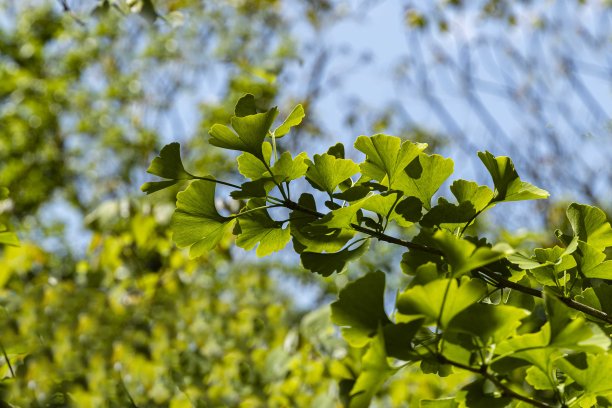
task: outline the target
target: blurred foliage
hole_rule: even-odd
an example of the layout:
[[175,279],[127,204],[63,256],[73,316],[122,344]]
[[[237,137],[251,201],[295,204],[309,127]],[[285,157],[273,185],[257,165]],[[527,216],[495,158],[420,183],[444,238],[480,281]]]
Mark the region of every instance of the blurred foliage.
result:
[[[342,384],[353,382],[359,372],[359,350],[349,348],[340,338],[331,324],[328,307],[298,314],[288,296],[279,291],[272,274],[262,273],[262,268],[232,260],[227,251],[231,241],[228,235],[217,252],[211,252],[196,262],[190,261],[186,253],[173,247],[167,234],[168,208],[132,205],[126,217],[117,216],[93,235],[86,258],[76,260],[60,259],[30,243],[5,250],[0,260],[3,267],[0,277],[1,341],[12,367],[4,362],[0,368],[3,400],[17,406],[76,406],[80,407],[125,406],[170,407],[217,406],[272,407],[301,406],[338,407]],[[387,385],[377,402],[386,406],[401,406],[405,401],[439,397],[456,385],[465,381],[465,376],[455,375],[440,381],[432,375],[418,374],[409,367],[404,376],[399,376]]]

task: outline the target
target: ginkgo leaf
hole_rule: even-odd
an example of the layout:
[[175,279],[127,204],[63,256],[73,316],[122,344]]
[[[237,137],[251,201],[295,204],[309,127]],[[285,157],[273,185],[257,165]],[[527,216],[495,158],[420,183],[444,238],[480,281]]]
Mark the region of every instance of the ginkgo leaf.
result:
[[240,117],[235,115],[231,119],[231,123],[233,130],[227,126],[219,124],[213,125],[209,132],[210,136],[209,143],[215,146],[231,150],[236,150],[250,153],[260,160],[264,161],[264,156],[262,150],[262,145],[278,112],[277,108],[273,108],[266,112]]
[[472,203],[475,212],[479,212],[485,209],[494,197],[494,192],[487,186],[483,186],[479,185],[475,182],[459,179],[461,180],[455,180],[450,187],[451,191],[456,198],[459,204],[466,202]]
[[339,159],[329,154],[325,153],[321,155],[314,154],[314,161],[306,160],[308,167],[306,178],[314,187],[331,195],[340,183],[359,172],[359,166],[351,160],[345,159]]
[[447,201],[444,197],[440,197],[437,204],[433,207],[424,215],[420,221],[420,224],[425,227],[429,227],[438,226],[452,230],[471,221],[476,214],[476,210],[473,204],[468,201],[464,201],[459,204],[454,204]]
[[[305,251],[318,253],[325,252],[329,252],[333,253],[339,251],[355,234],[353,230],[339,228],[337,229],[329,229],[325,227],[319,228],[312,228],[312,224],[320,219],[317,216],[311,213],[295,210],[290,213],[290,228],[294,241],[294,247],[297,253],[301,253]],[[316,206],[314,198],[311,194],[304,193],[300,197],[298,201],[299,206],[316,213]]]
[[180,154],[180,144],[175,142],[164,146],[160,152],[159,156],[155,157],[146,171],[149,173],[163,178],[175,180],[184,180],[191,179],[194,177],[184,169]]
[[[476,279],[471,280],[465,277],[458,284],[457,279],[438,279],[424,285],[415,286],[406,290],[399,295],[396,305],[398,312],[407,315],[421,315],[426,317],[428,322],[436,322],[441,314],[440,324],[444,328],[452,318],[466,308],[483,298],[487,292],[487,286],[482,280]],[[440,313],[443,303],[445,309]]]
[[305,116],[304,108],[301,104],[297,104],[294,108],[284,122],[273,131],[274,137],[279,138],[285,135],[289,132],[291,128],[296,126],[300,124]]
[[289,228],[282,228],[282,223],[274,220],[270,217],[266,209],[256,209],[265,206],[265,201],[258,199],[251,199],[243,210],[244,214],[239,216],[238,220],[239,232],[236,241],[236,245],[249,251],[258,245],[256,252],[257,256],[262,257],[283,249],[290,240],[291,237]]
[[350,392],[350,399],[349,408],[368,408],[372,398],[387,379],[398,370],[390,366],[387,360],[387,355],[385,347],[384,335],[381,328],[371,342],[368,349],[362,358],[361,365],[361,371],[353,387]]
[[332,315],[332,321],[342,328],[342,335],[348,343],[355,347],[364,347],[376,333],[379,327],[390,323],[384,309],[385,276],[383,272],[377,271],[366,275],[346,285],[340,292],[338,300],[331,305]]
[[284,152],[275,163],[271,170],[275,177],[280,181],[291,181],[303,177],[306,173],[308,169],[308,165],[306,162],[308,159],[307,153],[302,152],[293,159],[290,152]]
[[246,94],[239,99],[235,107],[235,117],[241,117],[248,116],[257,114],[255,98],[252,94]]
[[579,272],[585,277],[589,278],[612,279],[612,260],[606,260],[606,254],[600,250],[587,243],[582,241],[578,241],[578,250],[572,254],[577,263]]
[[454,165],[453,160],[437,155],[428,155],[424,153],[420,153],[405,169],[398,177],[397,182],[394,187],[404,192],[405,196],[413,196],[419,198],[423,204],[424,208],[431,209],[431,199],[435,193],[446,179],[453,173]]
[[573,203],[568,208],[567,215],[575,235],[581,240],[601,251],[608,247],[612,246],[612,228],[607,220],[606,214],[597,207],[581,204]]
[[317,253],[304,251],[299,255],[304,268],[326,277],[334,273],[342,273],[349,262],[363,255],[367,250],[370,242],[366,241],[354,249],[350,249],[350,247],[345,248],[338,252],[326,253]]
[[587,321],[581,317],[573,317],[570,313],[570,309],[558,299],[556,295],[548,288],[544,288],[543,293],[545,308],[550,328],[550,342],[549,344],[578,351],[591,351],[597,352],[607,350],[611,342],[608,336],[595,324]]
[[[612,396],[612,376],[609,375],[612,373],[612,354],[606,353],[599,354],[586,354],[586,368],[580,368],[569,362],[567,358],[557,360],[558,367],[564,372],[568,374],[584,391],[585,395],[580,398],[593,397],[591,401],[595,402],[597,396],[602,395]],[[593,404],[589,404],[584,406],[593,406]]]
[[[251,153],[244,152],[237,157],[238,171],[245,177],[255,180],[264,177],[269,177],[270,175],[268,170],[265,164]],[[269,164],[273,150],[272,145],[268,142],[264,142],[262,146],[262,151],[265,163]]]
[[233,224],[233,219],[221,216],[217,211],[214,204],[215,194],[215,183],[201,180],[196,180],[191,183],[188,188],[177,195],[177,207],[172,218],[171,228],[173,232],[173,239],[179,248],[190,247],[189,256],[193,258],[200,256],[206,252],[213,249]]
[[433,235],[433,239],[437,242],[438,246],[443,253],[444,257],[451,267],[452,274],[456,277],[483,266],[504,258],[512,252],[511,248],[504,244],[499,244],[492,248],[486,246],[478,247],[471,242],[456,236],[444,230],[439,230]]
[[494,157],[489,151],[485,152],[478,152],[479,157],[486,167],[492,177],[496,191],[493,201],[497,202],[502,201],[513,201],[543,199],[548,198],[549,194],[548,192],[520,179],[518,174],[512,161],[509,157],[503,156]]
[[[521,324],[521,320],[529,315],[529,312],[523,309],[505,305],[495,305],[483,303],[475,303],[456,315],[448,324],[446,338],[453,342],[453,333],[465,333],[478,338],[480,345],[485,345],[497,343],[511,336]],[[462,347],[468,345],[461,343]]]
[[404,141],[397,137],[383,134],[377,134],[371,137],[363,136],[359,136],[354,144],[355,148],[366,154],[366,161],[360,165],[362,174],[365,176],[378,181],[390,188],[394,188],[394,183],[399,176],[410,162],[414,160],[418,155],[422,151],[427,147],[427,144]]
[[147,182],[142,185],[140,189],[147,194],[151,194],[176,184],[182,180],[188,180],[196,177],[186,171],[183,166],[180,154],[180,143],[170,143],[162,148],[159,155],[154,158],[147,170],[148,173],[171,180],[151,182]]

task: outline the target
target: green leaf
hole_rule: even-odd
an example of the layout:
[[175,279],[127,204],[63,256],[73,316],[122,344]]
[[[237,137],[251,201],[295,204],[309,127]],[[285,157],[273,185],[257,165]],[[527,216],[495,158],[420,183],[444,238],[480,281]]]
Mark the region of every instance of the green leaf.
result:
[[432,400],[424,399],[420,400],[420,408],[456,408],[460,406],[458,404],[455,400],[455,398],[444,398],[440,399]]
[[[306,251],[311,252],[336,252],[342,249],[347,242],[355,235],[354,231],[340,228],[336,229],[329,229],[325,227],[311,228],[312,224],[320,219],[315,215],[295,210],[290,213],[290,228],[294,241],[294,249],[299,253]],[[314,198],[311,194],[303,193],[297,202],[300,206],[315,212],[317,211]]]
[[476,213],[473,203],[465,201],[457,205],[449,202],[443,197],[440,197],[436,206],[432,207],[422,218],[420,224],[425,227],[432,227],[437,226],[451,230],[461,226],[472,220]]
[[341,143],[336,143],[336,144],[332,146],[328,149],[327,153],[335,157],[340,159],[344,159],[345,157],[345,149],[343,144]]
[[548,192],[521,180],[510,157],[502,156],[496,157],[488,152],[478,152],[479,157],[486,167],[492,177],[496,191],[496,194],[493,200],[494,202],[505,201],[513,201],[543,199],[548,198],[549,194]]
[[284,152],[276,162],[272,168],[272,172],[277,179],[281,181],[291,181],[303,177],[306,173],[308,169],[308,165],[306,162],[308,158],[307,154],[303,152],[294,158],[293,159],[290,152]]
[[557,361],[559,368],[570,376],[584,391],[586,397],[608,396],[612,395],[612,376],[609,374],[612,373],[612,354],[607,353],[597,354],[598,355],[587,354],[586,359],[586,368],[582,369],[577,367],[564,358]]
[[265,201],[260,199],[253,199],[249,201],[238,219],[238,236],[236,240],[236,245],[246,250],[250,250],[258,245],[256,252],[257,256],[262,257],[283,249],[290,240],[291,237],[289,228],[282,228],[282,223],[274,220],[270,217],[266,209],[256,209],[265,206]]
[[391,324],[386,325],[383,327],[383,331],[385,342],[385,347],[387,351],[387,355],[404,361],[408,361],[420,358],[415,352],[412,346],[411,342],[418,332],[424,322],[424,318],[418,318],[405,323]]
[[538,367],[536,366],[531,366],[526,370],[526,374],[525,381],[532,386],[537,390],[554,390],[556,387],[556,385],[552,378],[551,378]]
[[354,144],[355,148],[366,154],[366,161],[360,165],[362,174],[365,176],[378,181],[390,188],[394,188],[394,184],[397,178],[401,175],[408,164],[416,158],[420,152],[426,148],[428,144],[418,143],[412,143],[408,141],[403,142],[398,137],[381,134],[377,134],[371,137],[363,136],[359,136]]
[[233,191],[229,194],[234,200],[257,198],[265,198],[274,187],[275,186],[274,179],[270,177],[266,177],[264,178],[260,178],[250,182],[243,183],[240,190]]
[[572,317],[573,310],[563,304],[551,290],[544,288],[543,294],[544,296],[545,308],[550,326],[550,344],[559,347],[570,349],[577,351],[584,351],[597,352],[606,351],[610,345],[610,339],[596,323],[587,322],[582,316]]
[[397,213],[407,221],[414,223],[418,222],[422,216],[422,204],[421,200],[416,197],[407,197],[399,202],[395,208],[395,212]]
[[140,188],[143,193],[150,194],[156,192],[174,185],[180,182],[180,180],[164,180],[166,181],[148,182],[144,183]]
[[457,277],[468,272],[496,261],[504,258],[512,251],[510,247],[504,244],[499,244],[492,248],[486,246],[478,247],[471,242],[461,238],[459,238],[444,230],[438,230],[433,236],[443,254],[446,261],[450,264],[453,276]]
[[448,324],[447,333],[445,333],[445,337],[452,339],[452,333],[466,333],[479,339],[480,346],[484,346],[496,343],[509,337],[514,334],[516,330],[521,324],[521,320],[530,314],[528,311],[511,306],[501,305],[495,305],[483,303],[475,303],[456,315]]
[[17,236],[14,232],[8,231],[4,231],[0,232],[0,244],[4,245],[15,246],[19,246],[19,240]]
[[489,187],[479,185],[475,182],[463,180],[460,179],[453,182],[450,188],[451,191],[456,198],[459,204],[462,204],[467,201],[473,205],[475,212],[483,211],[493,199],[494,193]]
[[[398,297],[396,306],[399,313],[406,315],[421,315],[426,317],[428,322],[437,322],[443,303],[444,309],[440,322],[442,327],[446,327],[453,317],[471,305],[484,297],[487,292],[487,286],[482,280],[476,279],[471,280],[464,276],[458,284],[458,279],[438,279],[421,286],[415,286],[404,291]],[[443,300],[446,293],[446,301]]]
[[9,189],[5,187],[0,187],[0,200],[3,200],[9,197]]
[[262,150],[263,143],[278,112],[277,108],[273,108],[266,112],[242,117],[235,116],[231,118],[231,123],[233,130],[224,125],[218,124],[213,125],[209,132],[210,136],[209,143],[215,146],[231,150],[236,150],[250,153],[260,160],[265,160]]
[[291,128],[296,126],[300,124],[305,116],[304,108],[301,104],[297,104],[294,108],[289,115],[282,124],[275,129],[273,133],[276,138],[280,138],[289,132]]
[[380,328],[377,334],[371,342],[367,351],[362,358],[361,367],[361,371],[350,393],[350,399],[349,408],[367,408],[370,404],[372,398],[388,378],[398,370],[390,367],[388,363],[383,332]]
[[439,155],[428,155],[424,153],[420,153],[416,159],[411,162],[399,176],[395,188],[402,190],[406,196],[413,196],[419,198],[428,211],[431,207],[431,199],[435,193],[446,179],[453,173],[454,164],[452,159],[446,158]]
[[235,116],[240,117],[248,116],[257,114],[255,98],[252,94],[246,94],[239,99],[235,107]]
[[367,241],[351,251],[350,246],[345,248],[338,252],[332,253],[321,253],[307,252],[305,251],[300,254],[301,261],[304,268],[326,277],[334,273],[342,273],[345,269],[348,263],[353,260],[362,256],[367,250],[369,246],[369,242]]
[[576,297],[576,300],[608,314],[612,314],[612,285],[603,283],[598,286],[586,288],[580,295]]
[[582,241],[578,241],[578,251],[574,252],[573,254],[578,266],[579,271],[587,278],[612,279],[612,260],[606,260],[606,255],[596,248]]
[[147,170],[148,173],[164,178],[174,180],[186,180],[195,178],[184,169],[180,154],[180,144],[175,142],[164,146],[160,152],[159,156],[155,157]]
[[172,218],[171,228],[173,232],[173,238],[179,248],[190,247],[189,256],[193,258],[200,256],[213,249],[230,228],[233,223],[232,219],[221,216],[217,211],[214,204],[215,194],[215,183],[201,180],[196,180],[191,183],[188,188],[177,195],[177,207]]
[[542,285],[555,286],[565,286],[571,275],[562,273],[576,267],[576,262],[571,253],[577,248],[577,245],[572,245],[567,248],[556,247],[543,249],[539,248],[535,249],[533,257],[529,258],[521,254],[511,254],[507,259],[521,268],[531,271],[531,275]]
[[383,272],[378,271],[369,274],[346,285],[340,292],[338,300],[331,305],[333,322],[342,328],[343,337],[352,347],[364,347],[376,333],[379,327],[390,323],[384,309],[385,276]]
[[305,161],[308,166],[306,177],[314,187],[331,195],[340,183],[359,172],[359,166],[351,160],[345,159],[339,159],[329,154],[325,153],[321,155],[314,154],[314,162],[307,160]]
[[612,228],[607,220],[606,214],[598,208],[593,206],[572,203],[567,210],[567,216],[573,229],[574,233],[580,240],[585,242],[597,249],[601,251],[608,247],[612,246]]
[[[238,171],[245,177],[255,180],[264,177],[269,177],[270,175],[266,166],[262,161],[253,155],[245,152],[238,156],[237,160],[238,166]],[[262,149],[265,163],[269,164],[272,153],[272,145],[268,142],[263,142]]]

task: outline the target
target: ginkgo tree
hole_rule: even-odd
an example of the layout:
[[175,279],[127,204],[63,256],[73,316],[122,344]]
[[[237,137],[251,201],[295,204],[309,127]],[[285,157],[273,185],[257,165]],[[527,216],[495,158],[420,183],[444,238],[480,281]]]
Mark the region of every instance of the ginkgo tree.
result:
[[[388,378],[407,365],[419,364],[422,371],[445,376],[455,371],[473,372],[474,380],[448,399],[421,401],[421,406],[438,407],[481,406],[591,407],[612,405],[612,357],[609,353],[612,313],[612,264],[605,252],[612,244],[612,229],[603,211],[588,205],[572,203],[566,213],[573,231],[554,231],[560,245],[524,254],[503,243],[494,243],[473,234],[472,224],[484,211],[511,201],[546,199],[550,194],[520,178],[511,159],[484,151],[477,154],[492,177],[493,187],[458,179],[450,184],[451,197],[434,197],[453,171],[453,160],[426,152],[427,145],[384,134],[357,137],[354,148],[366,156],[361,164],[346,158],[344,145],[337,144],[311,158],[305,153],[278,152],[277,139],[286,136],[305,116],[299,104],[276,128],[278,109],[258,113],[253,95],[247,95],[239,100],[229,126],[217,123],[210,130],[210,145],[241,152],[236,161],[244,182],[218,180],[212,175],[195,175],[183,168],[178,143],[167,145],[149,167],[149,173],[166,179],[143,184],[142,190],[148,194],[185,180],[190,184],[178,196],[171,226],[177,246],[188,248],[191,257],[199,257],[214,247],[229,230],[236,235],[236,245],[263,257],[284,248],[291,242],[305,269],[324,276],[345,271],[348,264],[365,254],[372,240],[406,249],[398,266],[412,278],[407,287],[387,288],[383,271],[373,271],[347,284],[331,307],[332,321],[340,327],[345,341],[362,350],[361,370],[349,393],[351,407],[365,407]],[[217,183],[233,189],[230,196],[240,204],[234,214],[221,214],[215,205]],[[397,292],[393,310],[387,310],[384,296],[389,292]]]

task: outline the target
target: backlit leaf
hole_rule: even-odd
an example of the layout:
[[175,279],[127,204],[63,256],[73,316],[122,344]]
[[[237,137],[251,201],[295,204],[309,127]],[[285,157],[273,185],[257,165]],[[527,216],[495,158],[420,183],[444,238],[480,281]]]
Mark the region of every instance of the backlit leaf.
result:
[[314,154],[314,161],[306,160],[308,167],[306,177],[314,187],[331,195],[340,183],[359,172],[359,166],[351,160],[345,159],[339,159],[329,154],[325,153],[321,155]]
[[457,277],[470,271],[504,258],[513,251],[507,245],[499,244],[492,248],[486,246],[478,247],[471,242],[455,236],[444,230],[439,230],[432,236],[443,253],[446,261],[450,264],[453,276]]
[[227,126],[219,124],[213,125],[209,132],[210,136],[209,143],[215,146],[231,150],[236,150],[250,153],[260,160],[264,160],[264,156],[262,150],[262,145],[278,112],[277,108],[273,108],[266,112],[242,117],[235,116],[231,118],[231,123],[233,130]]
[[[478,279],[469,279],[465,277],[458,283],[457,279],[442,279],[436,280],[421,286],[415,286],[406,290],[399,295],[396,306],[398,311],[405,315],[421,315],[426,317],[428,322],[437,322],[443,303],[444,307],[440,322],[442,327],[445,327],[452,318],[466,308],[483,298],[487,292],[487,287],[485,283]],[[443,300],[446,293],[446,301]]]
[[427,147],[427,144],[404,141],[397,137],[383,134],[377,134],[371,137],[363,136],[358,137],[355,143],[355,148],[366,154],[366,161],[360,165],[363,175],[378,181],[392,189],[396,180],[408,165],[412,161]]
[[188,188],[177,195],[177,207],[172,218],[171,228],[173,232],[173,238],[179,248],[190,247],[189,253],[191,258],[197,257],[214,248],[233,224],[233,219],[221,216],[217,211],[214,204],[215,194],[215,183],[201,180],[196,180],[191,183]]
[[601,251],[612,245],[612,228],[607,220],[606,214],[603,211],[596,207],[582,204],[572,203],[567,210],[567,216],[573,229],[574,233],[580,240],[585,242],[597,249]]
[[438,155],[428,155],[424,153],[420,153],[417,158],[412,161],[398,177],[398,181],[394,187],[403,191],[406,196],[413,196],[419,198],[426,209],[431,209],[431,199],[435,193],[446,179],[453,173],[454,164],[452,160]]
[[370,404],[372,398],[388,378],[398,370],[393,368],[388,364],[383,332],[380,328],[377,334],[371,342],[368,349],[362,358],[361,367],[361,371],[350,393],[350,399],[349,408],[367,408]]
[[262,257],[283,249],[290,240],[291,237],[289,228],[282,228],[282,223],[273,220],[265,209],[255,210],[265,205],[265,201],[258,199],[252,199],[242,211],[246,213],[238,218],[239,233],[235,244],[246,250],[250,250],[257,246],[256,255]]
[[512,161],[509,157],[503,156],[494,157],[490,152],[478,152],[479,157],[486,167],[492,177],[496,191],[493,201],[497,202],[502,201],[513,201],[543,199],[548,198],[549,194],[547,191],[540,189],[529,183],[522,181],[519,176]]
[[294,108],[289,115],[282,124],[275,129],[273,133],[276,138],[280,138],[289,132],[291,128],[296,126],[300,124],[305,116],[304,108],[301,104],[297,104]]

